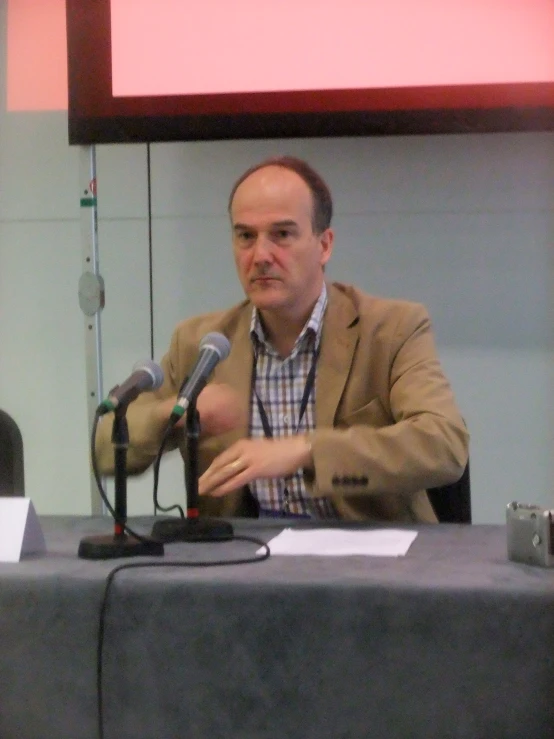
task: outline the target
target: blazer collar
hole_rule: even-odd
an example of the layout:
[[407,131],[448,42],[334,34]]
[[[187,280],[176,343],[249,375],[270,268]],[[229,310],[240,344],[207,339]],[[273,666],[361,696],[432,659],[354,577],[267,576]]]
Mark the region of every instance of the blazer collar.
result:
[[359,314],[351,298],[347,297],[343,291],[328,282],[328,304],[326,313],[324,318],[322,340],[316,378],[316,426],[321,427],[332,427],[337,409],[352,365],[354,352],[359,338]]

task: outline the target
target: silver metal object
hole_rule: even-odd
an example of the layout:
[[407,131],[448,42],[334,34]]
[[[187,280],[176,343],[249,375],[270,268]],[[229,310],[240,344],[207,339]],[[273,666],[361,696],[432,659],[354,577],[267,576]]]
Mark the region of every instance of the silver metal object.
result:
[[513,502],[508,505],[506,510],[508,558],[513,561],[545,567],[554,567],[554,511],[545,509],[535,505]]
[[[94,146],[80,148],[80,201],[83,272],[79,281],[79,304],[84,314],[87,399],[88,423],[89,439],[96,409],[103,397],[102,378],[101,329],[101,312],[104,306],[104,282],[99,272],[98,227],[96,174],[96,152]],[[97,488],[94,476],[91,471],[90,478],[91,515],[105,513]]]
[[87,271],[82,274],[79,280],[78,294],[80,308],[86,316],[94,316],[103,308],[105,300],[105,295],[104,282],[102,277],[91,272]]

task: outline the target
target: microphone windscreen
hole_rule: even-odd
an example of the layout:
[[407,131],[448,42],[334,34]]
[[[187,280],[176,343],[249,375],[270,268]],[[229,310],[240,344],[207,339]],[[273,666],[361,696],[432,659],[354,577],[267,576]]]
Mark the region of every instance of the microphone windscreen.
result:
[[157,390],[163,384],[164,378],[164,373],[161,367],[153,361],[149,359],[137,361],[133,367],[133,372],[141,371],[145,371],[151,376],[152,380],[151,390]]
[[230,352],[230,342],[224,335],[218,332],[210,332],[203,337],[199,345],[200,351],[207,348],[211,348],[216,351],[220,358],[220,361],[226,359]]

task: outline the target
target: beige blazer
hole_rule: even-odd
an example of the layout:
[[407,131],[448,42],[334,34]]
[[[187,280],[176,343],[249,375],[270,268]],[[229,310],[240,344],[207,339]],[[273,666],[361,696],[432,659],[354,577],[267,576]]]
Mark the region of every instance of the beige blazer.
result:
[[[436,354],[429,317],[422,304],[372,297],[349,285],[328,284],[328,306],[325,314],[316,381],[316,429],[313,435],[314,472],[304,474],[309,495],[331,497],[342,520],[437,521],[424,489],[456,481],[463,472],[468,456],[468,434]],[[131,442],[128,455],[129,470],[136,472],[144,470],[155,458],[163,429],[155,426],[150,412],[152,399],[174,396],[196,359],[200,340],[209,331],[221,331],[231,342],[230,356],[216,367],[212,382],[227,383],[237,390],[244,403],[245,418],[249,417],[253,359],[249,331],[253,306],[247,300],[229,310],[192,318],[176,326],[169,351],[161,362],[165,375],[164,385],[155,393],[145,393],[129,407],[127,415]],[[200,445],[199,471],[204,471],[215,457],[235,441],[248,435],[247,424],[230,433],[206,439]],[[204,515],[234,516],[243,513],[245,491],[241,490],[221,498],[202,498],[201,510]],[[113,453],[110,440],[110,424],[106,418],[99,428],[97,447],[100,467],[105,474],[113,471]],[[176,433],[168,447],[183,446],[182,433]]]

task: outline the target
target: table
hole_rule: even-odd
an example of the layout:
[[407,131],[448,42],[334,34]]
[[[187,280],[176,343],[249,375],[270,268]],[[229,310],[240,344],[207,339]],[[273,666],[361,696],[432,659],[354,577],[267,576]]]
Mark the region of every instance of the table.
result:
[[[554,734],[554,571],[508,562],[504,526],[416,525],[419,535],[404,559],[274,557],[262,563],[231,567],[127,570],[116,575],[107,610],[103,675],[105,739],[219,739],[395,739],[399,737],[434,739],[543,739]],[[89,739],[97,736],[96,703],[96,656],[99,612],[107,574],[124,560],[97,562],[78,560],[76,553],[81,536],[109,531],[112,523],[104,518],[41,518],[49,554],[15,564],[0,564],[0,738],[7,739]],[[256,546],[239,541],[216,544],[166,544],[166,561],[231,558],[254,554]],[[268,540],[282,529],[282,521],[234,521],[236,532]],[[147,533],[153,519],[132,521]]]

